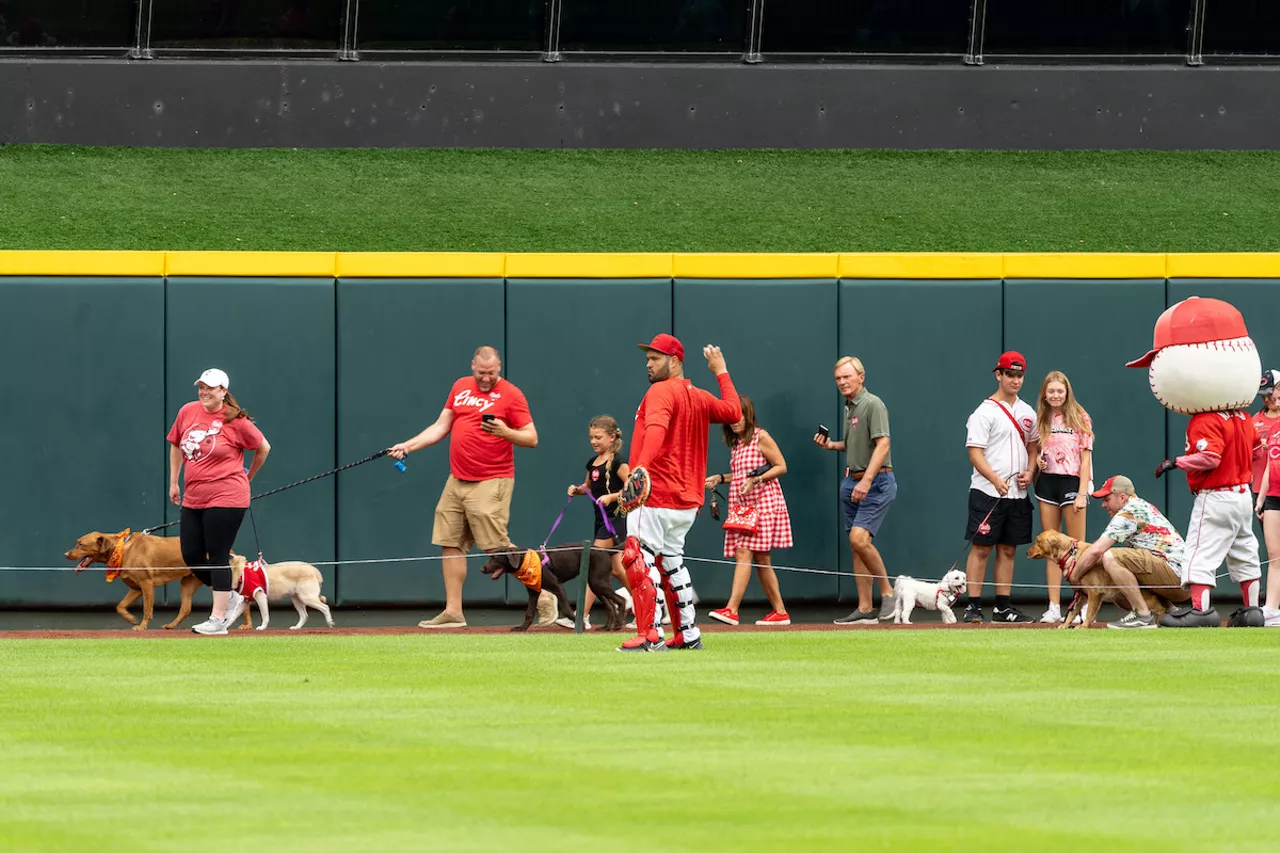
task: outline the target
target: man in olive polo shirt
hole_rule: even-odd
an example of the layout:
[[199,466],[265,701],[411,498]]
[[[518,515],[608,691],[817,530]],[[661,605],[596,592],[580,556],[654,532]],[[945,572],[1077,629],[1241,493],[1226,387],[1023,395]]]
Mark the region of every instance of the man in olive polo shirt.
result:
[[[847,616],[836,620],[836,624],[873,623],[892,619],[895,601],[884,563],[873,541],[897,492],[890,454],[890,433],[887,409],[880,398],[865,389],[865,369],[859,359],[847,355],[836,362],[834,376],[839,391],[845,399],[843,441],[831,441],[827,436],[815,435],[815,443],[824,448],[845,452],[847,466],[841,488],[840,499],[854,561],[855,580],[858,592],[858,609]],[[881,591],[881,607],[877,615],[872,602],[873,576]]]

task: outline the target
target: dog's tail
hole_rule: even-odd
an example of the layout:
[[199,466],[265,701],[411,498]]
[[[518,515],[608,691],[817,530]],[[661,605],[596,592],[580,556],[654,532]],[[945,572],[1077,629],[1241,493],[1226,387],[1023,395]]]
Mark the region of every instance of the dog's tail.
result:
[[908,580],[910,580],[909,576],[903,575],[899,575],[894,584],[894,593],[895,597],[899,596],[903,590],[903,588]]

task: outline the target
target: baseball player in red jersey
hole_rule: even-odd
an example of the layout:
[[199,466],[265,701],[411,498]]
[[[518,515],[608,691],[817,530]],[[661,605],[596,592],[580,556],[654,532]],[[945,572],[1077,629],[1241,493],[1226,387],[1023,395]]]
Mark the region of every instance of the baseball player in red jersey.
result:
[[1192,607],[1188,613],[1170,612],[1160,620],[1163,627],[1217,627],[1222,620],[1210,603],[1210,592],[1216,585],[1216,571],[1225,558],[1230,579],[1240,583],[1244,607],[1257,607],[1261,573],[1257,540],[1252,528],[1253,510],[1250,486],[1255,429],[1246,411],[1200,413],[1192,417],[1186,432],[1185,455],[1162,462],[1156,471],[1157,478],[1175,467],[1185,470],[1189,487],[1195,497],[1186,539],[1182,583],[1192,591]]
[[[708,368],[716,375],[720,388],[720,399],[694,386],[683,374],[684,349],[678,338],[660,333],[650,343],[638,345],[646,352],[648,377],[651,384],[637,411],[629,463],[633,473],[640,467],[648,471],[651,488],[647,502],[627,515],[627,537],[622,558],[633,598],[638,635],[622,644],[618,651],[656,651],[703,648],[695,619],[690,573],[683,565],[684,540],[704,500],[709,425],[735,423],[742,417],[739,400],[719,347],[704,347]],[[664,644],[657,604],[656,583],[662,587],[675,634],[669,644]]]
[[1155,471],[1157,478],[1176,467],[1184,470],[1195,499],[1187,531],[1181,582],[1191,593],[1191,606],[1171,610],[1159,620],[1162,627],[1218,627],[1222,620],[1209,602],[1219,567],[1225,560],[1230,578],[1240,584],[1245,609],[1257,610],[1260,569],[1257,540],[1252,530],[1252,452],[1258,438],[1245,407],[1251,404],[1262,367],[1240,311],[1225,301],[1193,296],[1165,309],[1156,322],[1151,351],[1126,366],[1148,368],[1151,391],[1168,410],[1192,416],[1186,432],[1185,455],[1163,461]]

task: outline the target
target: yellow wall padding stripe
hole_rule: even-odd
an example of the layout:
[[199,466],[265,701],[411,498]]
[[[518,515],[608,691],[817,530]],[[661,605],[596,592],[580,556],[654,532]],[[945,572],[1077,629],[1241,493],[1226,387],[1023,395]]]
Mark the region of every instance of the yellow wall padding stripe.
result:
[[843,279],[1000,279],[1003,273],[1003,255],[991,253],[845,253],[839,256],[839,277]]
[[336,277],[336,252],[273,252],[231,251],[226,252],[171,252],[166,254],[165,275],[172,276],[289,277]]
[[637,278],[672,278],[672,255],[665,253],[507,253],[505,275],[509,278],[605,278],[614,279]]
[[507,255],[500,253],[440,253],[430,252],[416,253],[376,252],[362,253],[337,253],[337,276],[341,278],[372,277],[399,278],[503,278]]
[[165,253],[144,251],[0,251],[0,275],[13,276],[31,275],[36,276],[56,275],[61,276],[163,276],[165,267]]
[[785,279],[836,278],[839,256],[834,253],[786,254],[724,253],[720,254],[674,254],[673,259],[674,278],[731,279]]
[[421,253],[69,251],[0,251],[0,276],[196,276],[259,277],[542,278],[851,279],[1073,279],[1280,278],[1280,253],[792,253]]
[[1165,274],[1168,278],[1280,278],[1280,253],[1186,253],[1165,255],[1167,260]]
[[1096,253],[1084,254],[1062,253],[1004,254],[1003,279],[1164,279],[1167,255],[1158,253]]

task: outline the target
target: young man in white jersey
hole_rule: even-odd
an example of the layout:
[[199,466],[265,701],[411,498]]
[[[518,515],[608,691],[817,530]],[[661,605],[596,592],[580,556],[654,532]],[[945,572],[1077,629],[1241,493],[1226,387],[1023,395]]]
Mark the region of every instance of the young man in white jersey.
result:
[[994,547],[996,552],[995,569],[996,602],[991,621],[1004,625],[1031,621],[1011,603],[1010,592],[1017,546],[1032,542],[1032,510],[1028,490],[1031,480],[1031,461],[1039,452],[1035,411],[1017,396],[1024,382],[1026,359],[1019,353],[1011,350],[1001,355],[994,370],[997,382],[996,393],[982,402],[968,419],[966,444],[972,468],[966,537],[972,544],[967,560],[968,596],[963,622],[984,622],[981,598],[988,560]]

